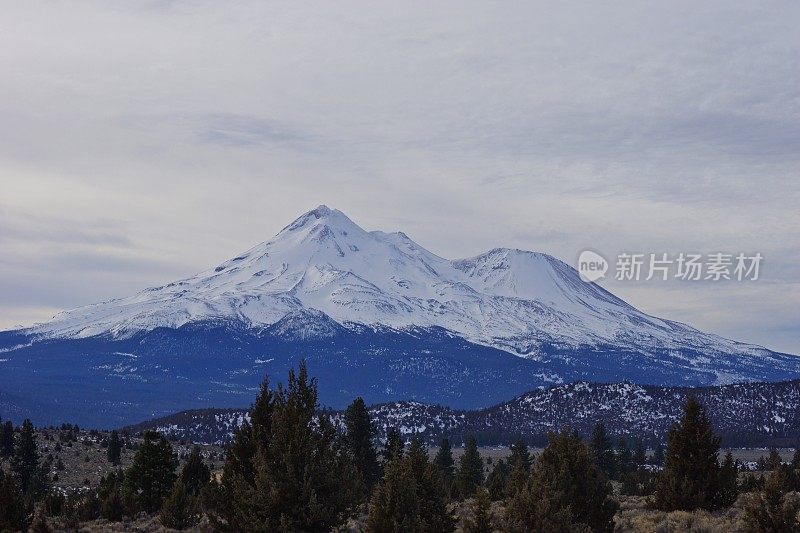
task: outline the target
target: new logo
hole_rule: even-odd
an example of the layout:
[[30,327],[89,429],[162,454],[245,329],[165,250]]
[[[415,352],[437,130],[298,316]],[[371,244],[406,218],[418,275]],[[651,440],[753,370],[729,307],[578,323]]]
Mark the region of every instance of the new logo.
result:
[[604,277],[609,267],[607,260],[596,252],[589,250],[585,250],[579,255],[578,262],[578,271],[581,279],[586,282],[593,282]]

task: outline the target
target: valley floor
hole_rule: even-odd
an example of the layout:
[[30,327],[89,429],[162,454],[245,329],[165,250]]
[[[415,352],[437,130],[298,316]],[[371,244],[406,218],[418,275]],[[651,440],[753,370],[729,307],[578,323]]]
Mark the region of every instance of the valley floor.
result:
[[[685,512],[681,511],[665,512],[646,509],[646,498],[633,496],[619,496],[620,508],[615,517],[615,533],[675,533],[688,532],[721,533],[743,533],[748,531],[741,517],[743,510],[738,502],[728,509],[711,513],[706,511]],[[102,519],[81,523],[78,531],[87,533],[104,532],[144,532],[151,533],[176,531],[162,526],[156,517],[141,516],[136,519],[115,523]],[[366,514],[356,519],[352,519],[340,532],[359,533],[365,531]],[[461,523],[469,514],[469,500],[455,506],[453,510]],[[493,517],[497,523],[505,513],[502,504],[495,502],[492,507]],[[214,531],[207,522],[185,531],[207,533]],[[55,531],[69,531],[56,518],[48,522]],[[460,524],[455,533],[464,533]],[[498,527],[496,531],[504,531]]]
[[[105,443],[109,433],[81,430],[76,433],[74,441],[59,443],[59,431],[42,428],[37,431],[40,453],[43,458],[53,457],[51,476],[57,477],[51,484],[61,490],[79,489],[97,485],[101,477],[113,471],[115,467],[107,461]],[[713,512],[665,512],[648,509],[646,497],[619,495],[619,484],[615,484],[615,494],[621,506],[614,519],[616,532],[710,532],[746,532],[742,517],[742,495],[731,508]],[[149,532],[173,531],[162,526],[156,517],[143,514],[135,518],[113,523],[102,519],[81,523],[77,531],[88,532],[112,531]],[[508,447],[481,447],[480,452],[488,472],[496,462],[508,456]],[[218,474],[224,460],[224,449],[218,446],[201,445],[202,454]],[[140,440],[137,436],[123,437],[126,444],[122,451],[121,468],[129,466],[136,446]],[[769,453],[763,449],[733,449],[733,456],[745,462],[751,462]],[[344,531],[363,532],[367,514],[363,509],[358,517],[350,520]],[[470,500],[453,504],[452,510],[461,522],[470,514]],[[495,501],[492,505],[493,519],[499,532],[504,514],[503,504]],[[180,459],[185,459],[193,445],[183,442],[173,442],[174,449]],[[49,518],[48,523],[56,531],[75,531],[56,518]],[[210,532],[213,528],[205,521],[189,531]],[[791,460],[792,450],[780,450],[785,461]],[[457,461],[463,452],[463,448],[453,448],[453,454]],[[7,469],[9,465],[0,461],[0,467]],[[531,449],[531,453],[540,453],[541,449]],[[436,452],[432,448],[431,456]]]
[[[768,456],[770,452],[770,448],[720,448],[720,457],[724,457],[726,453],[730,451],[734,459],[746,463],[754,463],[760,458]],[[495,461],[499,459],[507,457],[510,453],[510,448],[503,446],[478,447],[481,456],[491,467],[491,463],[487,460]],[[794,453],[794,448],[778,448],[778,452],[784,462],[790,462]],[[453,455],[456,460],[463,454],[464,448],[460,447],[453,447]],[[544,449],[540,448],[530,447],[529,449],[531,454],[539,454]],[[429,454],[430,458],[434,458],[437,448],[429,448]],[[655,450],[647,449],[648,456],[652,455]]]

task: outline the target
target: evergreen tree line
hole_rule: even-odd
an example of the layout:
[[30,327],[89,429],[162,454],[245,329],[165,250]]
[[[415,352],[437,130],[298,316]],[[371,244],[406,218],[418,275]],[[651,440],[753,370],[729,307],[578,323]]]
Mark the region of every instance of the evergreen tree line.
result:
[[[0,471],[0,530],[24,529],[43,515],[59,517],[68,529],[99,516],[115,522],[139,513],[158,514],[163,525],[180,530],[196,524],[205,516],[217,531],[328,531],[341,527],[354,517],[364,516],[367,532],[406,532],[453,531],[457,524],[452,502],[467,499],[468,513],[462,518],[461,529],[471,533],[499,530],[514,532],[612,531],[618,505],[612,494],[610,480],[621,482],[622,493],[648,495],[653,508],[669,511],[728,507],[745,491],[745,518],[755,530],[793,531],[800,527],[800,453],[784,465],[776,451],[764,462],[773,468],[764,480],[739,475],[741,467],[729,453],[719,462],[720,440],[712,429],[706,410],[693,397],[686,402],[682,418],[669,432],[666,448],[657,448],[649,458],[642,442],[612,441],[600,423],[586,444],[578,433],[567,429],[551,434],[544,450],[535,457],[522,439],[512,445],[509,457],[495,461],[489,473],[474,436],[469,436],[457,461],[450,441],[444,438],[432,460],[419,438],[407,443],[399,431],[391,429],[380,451],[376,445],[376,432],[363,399],[357,398],[344,413],[344,431],[339,431],[319,408],[316,383],[302,363],[297,373],[290,371],[287,382],[274,388],[265,380],[250,411],[250,420],[239,428],[227,452],[221,475],[215,480],[196,447],[181,470],[170,442],[156,432],[146,432],[129,468],[116,470],[103,478],[96,489],[62,495],[47,491],[47,477],[40,461],[33,424],[26,420],[12,436],[9,473]],[[123,444],[115,431],[106,443],[109,461],[118,465]],[[5,440],[0,440],[0,451],[6,454]],[[497,501],[505,512],[496,513]]]
[[[357,399],[345,412],[345,433],[337,435],[324,415],[317,416],[316,385],[302,365],[298,376],[290,374],[288,388],[271,391],[266,383],[253,407],[251,422],[239,430],[227,458],[221,482],[210,486],[213,497],[207,500],[207,510],[216,528],[223,530],[326,530],[342,525],[347,518],[365,512],[367,531],[450,531],[455,525],[451,501],[469,499],[470,512],[461,527],[466,531],[611,531],[617,506],[608,480],[622,481],[622,493],[650,495],[653,507],[666,510],[714,509],[731,505],[740,492],[760,487],[751,479],[738,480],[741,466],[728,454],[719,462],[720,439],[714,433],[706,411],[693,397],[687,400],[681,420],[670,430],[666,449],[659,445],[649,458],[642,442],[636,442],[632,449],[623,438],[613,444],[601,424],[596,428],[587,446],[576,432],[566,430],[550,435],[547,447],[538,457],[533,457],[522,439],[512,445],[510,457],[498,461],[487,477],[475,436],[467,438],[464,451],[456,462],[449,440],[444,438],[431,462],[420,439],[413,439],[409,446],[397,430],[390,430],[380,454],[373,446],[375,432],[363,400]],[[748,521],[780,520],[792,514],[794,484],[800,475],[795,467],[785,465],[769,476],[763,491],[754,494],[747,511]],[[506,510],[502,517],[493,516],[491,501],[502,501]],[[339,481],[337,491],[330,493],[331,477]]]
[[[499,461],[487,479],[476,437],[469,437],[457,462],[448,438],[443,440],[432,460],[421,440],[414,438],[409,444],[396,429],[390,430],[381,450],[374,445],[376,432],[363,399],[356,399],[345,412],[343,433],[336,432],[326,414],[318,409],[316,380],[309,378],[304,363],[296,374],[290,371],[287,384],[272,389],[265,380],[251,409],[250,421],[239,428],[228,451],[220,482],[207,485],[203,495],[203,508],[216,531],[327,531],[340,527],[354,516],[366,515],[365,528],[372,532],[410,532],[453,531],[457,524],[452,501],[469,499],[470,512],[462,524],[464,531],[479,532],[499,527],[509,531],[611,531],[616,507],[606,475],[597,467],[590,452],[579,436],[567,431],[552,435],[545,451],[534,459],[523,440],[516,443],[508,460]],[[504,499],[507,510],[500,524],[492,512],[491,499]]]
[[[64,528],[77,529],[80,522],[102,518],[119,522],[125,516],[133,517],[139,512],[158,513],[164,526],[180,529],[196,524],[201,516],[200,493],[211,481],[211,471],[202,459],[199,448],[194,448],[180,472],[176,474],[177,458],[170,443],[162,435],[146,431],[129,468],[113,471],[102,478],[97,488],[70,492],[66,494],[49,490],[48,478],[49,462],[41,460],[34,425],[27,419],[18,430],[10,432],[12,444],[10,451],[5,447],[8,423],[4,424],[0,449],[10,464],[10,472],[0,471],[0,531],[15,531],[31,529],[39,531],[50,531],[45,516],[59,518]],[[107,445],[107,457],[113,465],[119,466],[123,444],[118,432],[113,431]],[[72,442],[69,434],[65,439]]]
[[[640,448],[630,457],[622,440],[614,450],[602,424],[596,427],[590,442],[590,448],[597,464],[606,474],[622,481],[622,492],[630,494],[650,494],[652,507],[666,511],[692,511],[698,509],[713,510],[729,506],[735,502],[741,493],[745,493],[743,504],[745,523],[754,531],[791,532],[800,530],[800,450],[796,449],[792,461],[785,465],[776,449],[771,449],[769,457],[759,459],[759,469],[771,471],[765,478],[750,474],[739,476],[743,466],[729,452],[719,461],[720,437],[714,433],[706,409],[694,398],[690,396],[685,404],[681,421],[669,430],[667,447],[663,460],[663,471],[656,473],[645,467],[644,454]],[[655,464],[660,463],[661,456],[652,458],[648,463]]]
[[40,463],[34,425],[27,418],[16,432],[11,421],[4,422],[0,435],[0,455],[11,463],[9,472],[0,469],[0,531],[8,530],[13,531],[26,529],[32,517],[34,503],[47,494],[48,487],[46,470]]

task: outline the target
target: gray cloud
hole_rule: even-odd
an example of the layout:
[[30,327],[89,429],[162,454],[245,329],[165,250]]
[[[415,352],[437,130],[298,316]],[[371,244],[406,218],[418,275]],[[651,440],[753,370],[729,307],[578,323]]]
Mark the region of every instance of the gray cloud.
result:
[[176,271],[180,269],[174,263],[153,258],[146,258],[89,251],[69,252],[48,254],[43,257],[44,261],[61,269],[69,269],[91,275],[97,272],[106,272],[118,274],[129,274],[127,273],[158,275],[166,271]]
[[61,308],[126,294],[210,267],[271,236],[301,212],[323,202],[341,209],[368,229],[402,230],[433,251],[447,257],[471,256],[498,245],[540,249],[570,262],[587,246],[611,256],[619,251],[761,251],[765,257],[764,281],[752,286],[608,285],[640,308],[728,336],[800,354],[800,328],[785,318],[798,316],[800,170],[800,4],[787,0],[761,4],[731,1],[650,3],[629,0],[607,4],[446,2],[381,5],[356,2],[291,6],[270,2],[149,1],[122,6],[96,0],[68,6],[37,0],[6,6],[0,25],[0,270],[5,295],[0,302],[0,325],[12,325]]
[[226,146],[257,146],[270,144],[297,145],[309,144],[312,139],[309,135],[302,134],[276,121],[261,118],[237,115],[218,114],[204,117],[202,129],[197,133],[201,141]]
[[41,244],[48,243],[55,243],[67,245],[74,245],[78,244],[122,247],[131,245],[130,239],[121,231],[110,231],[109,225],[114,226],[113,222],[102,221],[93,226],[84,222],[29,213],[16,213],[12,215],[0,208],[0,245],[9,245],[13,243],[28,242]]

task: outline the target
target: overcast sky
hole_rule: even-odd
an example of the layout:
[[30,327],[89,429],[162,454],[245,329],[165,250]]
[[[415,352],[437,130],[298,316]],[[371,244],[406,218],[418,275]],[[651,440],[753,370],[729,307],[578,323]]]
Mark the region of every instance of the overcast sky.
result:
[[800,355],[800,2],[715,2],[319,2],[312,6],[294,2],[5,2],[0,20],[0,328],[44,320],[60,310],[125,295],[201,271],[271,237],[298,215],[322,203],[341,210],[366,229],[401,230],[432,251],[448,258],[472,256],[499,245],[548,252],[571,264],[587,246],[609,257],[619,252],[761,252],[765,257],[758,282],[602,282],[607,288],[648,313],[679,320],[714,333]]

